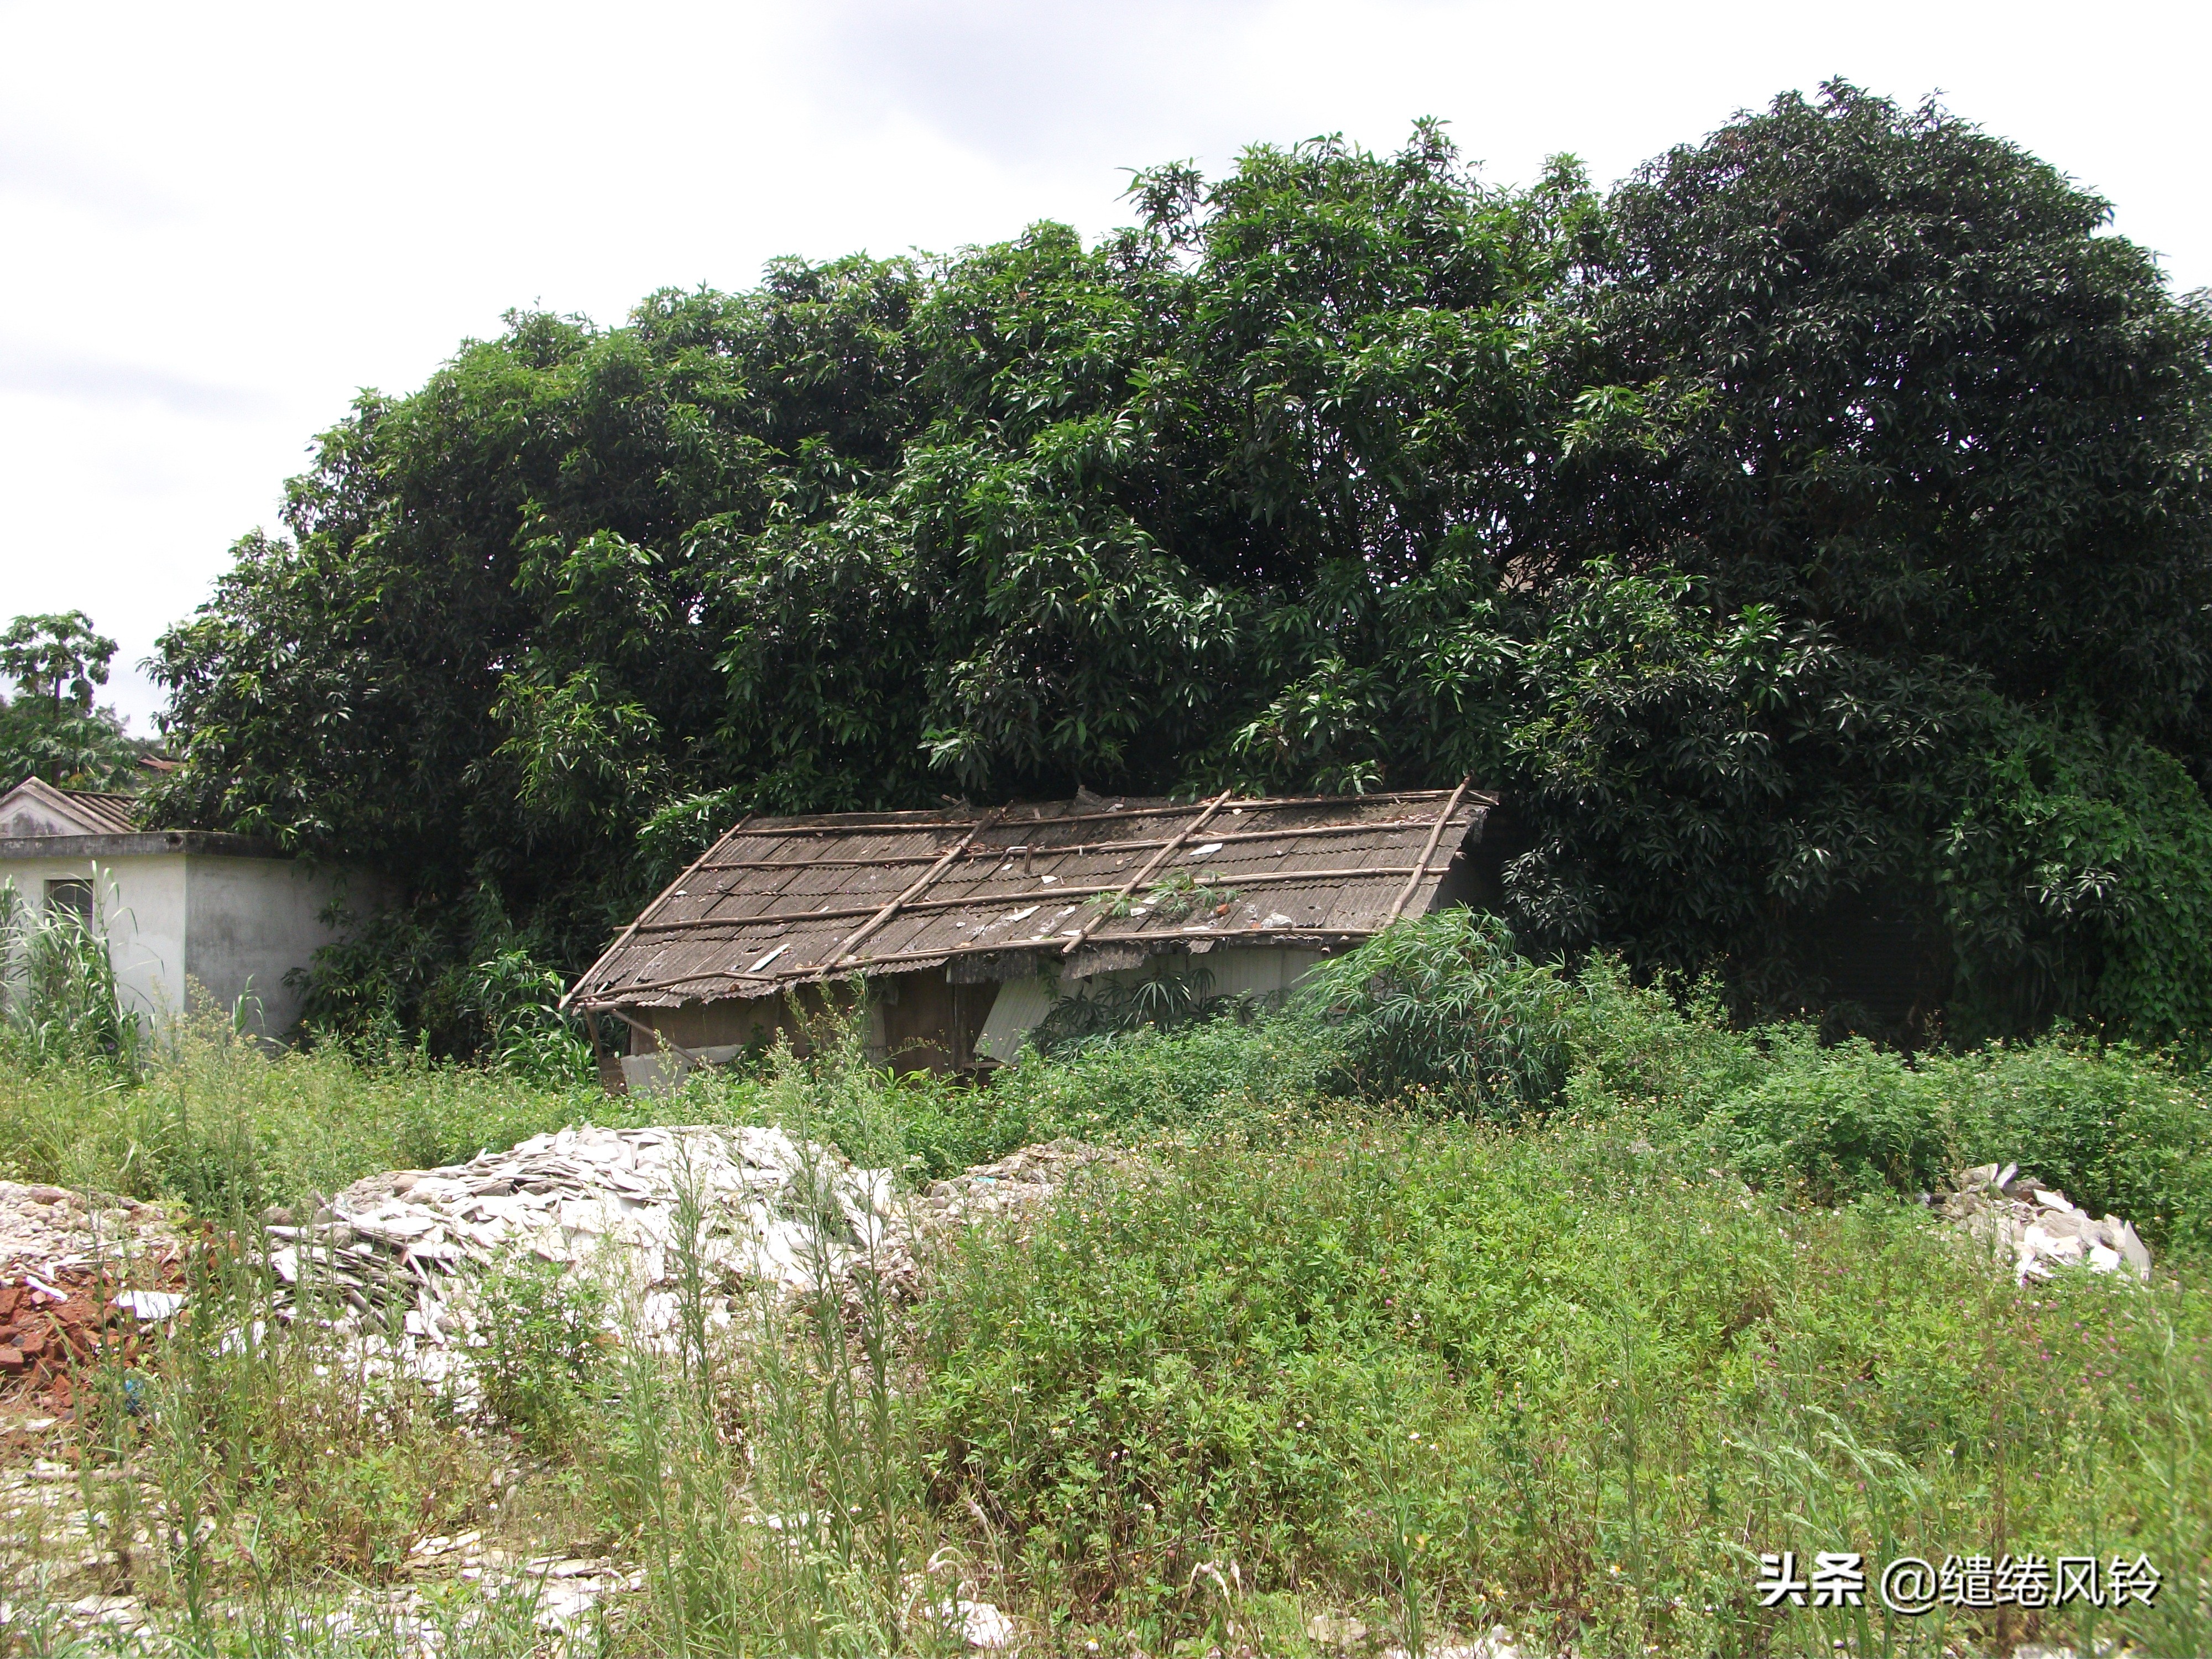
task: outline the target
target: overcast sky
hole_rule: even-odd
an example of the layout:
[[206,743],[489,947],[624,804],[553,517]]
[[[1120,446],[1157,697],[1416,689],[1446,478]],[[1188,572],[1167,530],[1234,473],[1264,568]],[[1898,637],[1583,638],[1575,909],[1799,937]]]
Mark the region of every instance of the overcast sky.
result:
[[1188,156],[1218,173],[1243,144],[1338,131],[1373,148],[1395,147],[1417,116],[1437,115],[1495,181],[1527,180],[1551,152],[1575,152],[1601,183],[1774,95],[1838,75],[1908,101],[1938,91],[1955,112],[2022,143],[2116,204],[2118,229],[2159,252],[2178,290],[2212,284],[2204,176],[2212,9],[2200,4],[1613,4],[1040,3],[537,3],[27,4],[0,0],[0,615],[82,607],[123,644],[112,700],[144,732],[158,696],[132,667],[161,629],[203,601],[239,534],[273,521],[282,482],[360,386],[405,392],[511,307],[540,305],[611,323],[658,286],[745,287],[774,255],[951,249],[1054,217],[1093,234],[1121,222],[1125,169]]

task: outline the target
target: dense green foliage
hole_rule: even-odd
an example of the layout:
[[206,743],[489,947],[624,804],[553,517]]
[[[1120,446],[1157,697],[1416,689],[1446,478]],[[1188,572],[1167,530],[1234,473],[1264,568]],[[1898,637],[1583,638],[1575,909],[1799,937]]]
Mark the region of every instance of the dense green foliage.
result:
[[1722,977],[1738,1012],[1785,1012],[1831,1001],[1836,927],[1872,913],[1917,926],[1961,1035],[2027,1030],[2060,1013],[2163,1040],[2212,1017],[2206,756],[2212,325],[2053,167],[1933,106],[1911,111],[1838,85],[1744,117],[1597,198],[1566,161],[1525,190],[1479,181],[1431,125],[1391,156],[1328,142],[1251,150],[1219,181],[1169,167],[1136,179],[1137,225],[1089,246],[1054,224],[942,260],[781,262],[750,293],[658,293],[618,328],[527,313],[403,398],[366,395],[290,490],[284,537],[249,536],[212,602],[163,642],[173,737],[187,758],[158,811],[384,865],[412,884],[408,979],[333,963],[325,1008],[347,1024],[390,1018],[460,1051],[487,1040],[441,975],[511,949],[573,969],[688,848],[742,811],[887,807],[1071,791],[1443,786],[1471,771],[1514,799],[1504,909],[1523,945]]
[[1352,1086],[1370,1096],[1386,1096],[1407,1087],[1441,1085],[1487,1113],[1510,1118],[1550,1104],[1561,1085],[1567,1054],[1568,997],[1554,970],[1533,966],[1515,952],[1510,933],[1499,919],[1457,908],[1392,927],[1367,944],[1308,973],[1292,999],[1301,1014],[1322,1023],[1340,1044],[1342,1070]]

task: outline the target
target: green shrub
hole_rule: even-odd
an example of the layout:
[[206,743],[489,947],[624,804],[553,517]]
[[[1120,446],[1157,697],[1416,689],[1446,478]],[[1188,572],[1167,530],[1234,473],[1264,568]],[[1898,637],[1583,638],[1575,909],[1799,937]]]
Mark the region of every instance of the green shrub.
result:
[[474,1352],[485,1408],[540,1450],[558,1450],[573,1432],[591,1398],[590,1385],[603,1356],[608,1297],[602,1283],[592,1275],[526,1255],[505,1261],[479,1281],[473,1299],[479,1346]]
[[1258,1009],[1257,1000],[1214,995],[1211,972],[1201,965],[1187,966],[1180,972],[1167,971],[1168,962],[1155,957],[1142,972],[1108,976],[1084,986],[1076,994],[1059,1000],[1030,1035],[1036,1048],[1048,1057],[1060,1058],[1084,1043],[1147,1029],[1169,1033],[1195,1024],[1241,1014],[1248,1020]]
[[1961,1162],[2011,1161],[2094,1212],[2123,1214],[2153,1243],[2212,1251],[2212,1104],[2201,1074],[2184,1074],[2165,1058],[2126,1044],[2103,1045],[2064,1032],[2035,1043],[1997,1047],[1927,1060],[1924,1074],[1947,1103],[1960,1138]]
[[1568,993],[1556,969],[1534,966],[1516,954],[1509,929],[1497,917],[1459,908],[1395,924],[1355,950],[1311,971],[1297,988],[1292,1008],[1335,1029],[1341,1044],[1346,1079],[1356,1091],[1371,1098],[1419,1085],[1443,1085],[1487,1111],[1508,1116],[1550,1104],[1564,1079],[1569,1054]]
[[1937,877],[1955,946],[1959,982],[1946,1015],[1953,1030],[1974,1036],[2023,1033],[2046,1026],[2053,1015],[2093,1021],[2109,1034],[2150,1042],[2212,1041],[2212,957],[2205,945],[2212,923],[2212,807],[2182,760],[2146,742],[2097,727],[2020,718],[1970,775],[1962,809],[1946,836]]
[[1728,1097],[1706,1124],[1729,1165],[1757,1186],[1777,1189],[1801,1181],[1820,1203],[1834,1203],[1888,1188],[1906,1194],[1932,1188],[1959,1161],[1962,1144],[1943,1091],[1927,1073],[1914,1071],[1900,1056],[1857,1038],[1826,1048],[1810,1027],[1789,1026],[1766,1031],[1767,1063],[1759,1079]]
[[1758,1038],[1732,1026],[1717,988],[1708,982],[1686,990],[1664,980],[1638,984],[1618,957],[1596,956],[1584,962],[1574,976],[1566,1007],[1571,1068],[1565,1092],[1566,1105],[1579,1115],[1599,1119],[1626,1111],[1695,1123],[1729,1096],[1757,1080],[1768,1063]]
[[1300,1019],[1279,1016],[1247,1023],[1217,1019],[1166,1033],[1147,1028],[1079,1046],[1055,1060],[1026,1054],[1020,1065],[994,1075],[979,1105],[988,1112],[994,1143],[1010,1150],[1027,1141],[1068,1136],[1096,1139],[1130,1133],[1218,1135],[1245,1127],[1267,1133],[1288,1118],[1303,1116],[1322,1106],[1340,1054],[1333,1035]]
[[1905,1057],[1857,1040],[1826,1047],[1810,1026],[1783,1024],[1749,1033],[1731,1030],[1716,1000],[1698,993],[1680,1000],[1666,985],[1635,986],[1617,962],[1597,958],[1577,975],[1570,1009],[1571,1073],[1564,1097],[1575,1113],[1593,1119],[1633,1115],[1656,1138],[1682,1135],[1760,1187],[1795,1187],[1826,1204],[1887,1188],[1905,1195],[1932,1190],[1961,1167],[2010,1161],[2093,1211],[2123,1214],[2154,1245],[2212,1249],[2212,1100],[2199,1073],[2185,1073],[2166,1056],[2123,1043],[2103,1044],[2063,1031],[2039,1041]]

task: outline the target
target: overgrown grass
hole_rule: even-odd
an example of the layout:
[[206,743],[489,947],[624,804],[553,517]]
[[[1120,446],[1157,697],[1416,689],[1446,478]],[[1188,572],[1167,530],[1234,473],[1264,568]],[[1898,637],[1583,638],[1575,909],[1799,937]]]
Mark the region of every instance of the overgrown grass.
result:
[[[647,1588],[604,1638],[612,1652],[830,1655],[955,1651],[935,1603],[981,1596],[1018,1613],[1039,1651],[1305,1652],[1312,1614],[1346,1612],[1407,1648],[1497,1623],[1583,1654],[1902,1653],[2124,1638],[2154,1654],[2212,1652],[2212,1137],[2202,1082],[2159,1055],[2071,1038],[1911,1060],[1791,1030],[1734,1031],[1710,1008],[1593,964],[1571,981],[1497,958],[1512,994],[1413,1007],[1376,958],[1342,969],[1321,1012],[1090,1041],[975,1086],[876,1072],[850,1026],[754,1075],[700,1078],[670,1099],[627,1102],[483,1071],[267,1051],[213,1027],[165,1036],[135,1073],[94,1058],[0,1072],[0,1157],[15,1174],[172,1199],[236,1237],[268,1203],[293,1203],[380,1169],[447,1162],[569,1121],[772,1121],[916,1182],[1059,1135],[1127,1143],[1136,1155],[1037,1214],[962,1235],[909,1307],[877,1285],[757,1304],[751,1320],[716,1328],[694,1237],[677,1242],[680,1340],[669,1350],[591,1339],[596,1287],[518,1271],[491,1287],[485,1389],[469,1405],[374,1369],[308,1326],[255,1325],[269,1287],[249,1253],[196,1254],[192,1313],[155,1364],[87,1376],[76,1455],[137,1479],[84,1480],[112,1583],[146,1594],[187,1652],[294,1651],[307,1611],[396,1574],[420,1534],[480,1526],[516,1550],[599,1546],[648,1570]],[[1826,1547],[1887,1554],[2148,1553],[2167,1577],[2154,1607],[1885,1622],[1879,1609],[1776,1613],[1754,1605],[1757,1554]],[[1960,1164],[2003,1158],[2136,1222],[2162,1254],[2153,1287],[2081,1276],[2026,1288],[1911,1198]],[[459,1644],[483,1654],[532,1650],[526,1622],[501,1613]],[[1395,973],[1418,968],[1440,940],[1393,941]]]
[[[1765,1652],[1778,1620],[1753,1606],[1752,1562],[1763,1549],[2079,1553],[2090,1537],[2191,1570],[2212,1547],[2212,1444],[2204,1440],[2212,1313],[2201,1290],[2142,1292],[2091,1280],[2026,1292],[1923,1212],[1877,1199],[1836,1211],[1794,1208],[1583,1123],[1510,1135],[1462,1123],[1376,1123],[1297,1137],[1284,1147],[1195,1148],[1170,1155],[1154,1180],[1087,1191],[1033,1232],[975,1235],[928,1308],[922,1417],[934,1501],[949,1514],[980,1510],[1006,1578],[1074,1633],[1121,1630],[1147,1652],[1205,1633],[1221,1613],[1200,1569],[1209,1561],[1257,1596],[1355,1609],[1384,1629],[1417,1610],[1430,1629],[1507,1624],[1595,1652]],[[1847,1617],[1796,1619],[1794,1642],[1864,1638]],[[1920,1626],[1926,1644],[1965,1633]]]
[[294,1202],[386,1169],[434,1166],[582,1120],[623,1122],[639,1115],[643,1103],[611,1100],[594,1088],[536,1084],[503,1073],[397,1057],[390,1065],[365,1066],[336,1048],[272,1052],[213,1018],[172,1028],[146,1048],[140,1070],[94,1063],[9,1067],[0,1076],[0,1175],[184,1201],[204,1214]]

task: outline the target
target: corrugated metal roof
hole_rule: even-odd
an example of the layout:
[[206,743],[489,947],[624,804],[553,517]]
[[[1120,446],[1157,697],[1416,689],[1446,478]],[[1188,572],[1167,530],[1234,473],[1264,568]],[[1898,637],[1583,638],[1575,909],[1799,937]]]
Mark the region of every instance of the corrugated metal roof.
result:
[[1340,943],[1366,938],[1401,915],[1420,913],[1496,799],[1462,785],[1457,790],[1353,797],[1060,802],[976,810],[750,818],[739,823],[650,905],[570,991],[566,1003],[584,1007],[641,1006],[770,994],[788,985],[858,972],[907,971],[962,958],[981,977],[1018,975],[1048,955],[1078,977],[1086,955],[1097,961],[1231,944]]
[[125,794],[58,788],[33,775],[0,794],[0,816],[12,826],[19,822],[27,827],[10,829],[8,833],[21,836],[132,834],[137,830],[131,811],[135,798]]
[[124,794],[75,790],[61,790],[82,816],[97,826],[94,833],[133,834],[137,828],[133,817],[134,797]]

